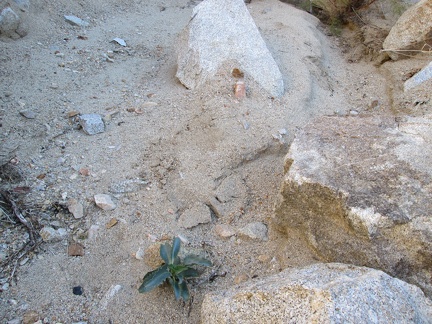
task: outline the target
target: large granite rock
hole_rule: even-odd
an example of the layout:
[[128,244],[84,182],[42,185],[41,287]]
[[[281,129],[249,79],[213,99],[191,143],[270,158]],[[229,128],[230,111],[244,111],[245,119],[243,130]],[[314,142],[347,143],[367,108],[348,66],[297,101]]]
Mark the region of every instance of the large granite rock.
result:
[[391,275],[418,285],[430,296],[432,295],[432,163],[432,119],[422,118],[408,118],[398,121],[390,117],[322,117],[304,128],[297,136],[291,146],[285,162],[285,176],[281,190],[281,198],[276,207],[272,225],[282,231],[288,228],[302,232],[310,247],[324,260],[363,265],[383,270]]
[[432,0],[421,0],[404,12],[397,22],[392,28],[389,34],[383,44],[383,49],[389,53],[390,57],[394,60],[406,56],[398,54],[411,54],[408,50],[428,50],[432,44],[431,36],[432,34]]
[[290,269],[273,276],[257,281],[249,282],[225,291],[211,293],[205,296],[202,306],[201,315],[201,323],[209,324],[216,323],[331,323],[431,323],[432,313],[432,303],[422,292],[419,288],[392,277],[380,271],[368,268],[335,263],[329,264],[316,264],[300,269]]
[[194,8],[191,20],[182,34],[177,47],[178,57],[178,69],[176,75],[182,84],[191,89],[195,89],[210,79],[226,64],[232,69],[237,68],[249,75],[264,89],[273,96],[280,96],[285,92],[281,73],[259,32],[243,0],[205,0]]

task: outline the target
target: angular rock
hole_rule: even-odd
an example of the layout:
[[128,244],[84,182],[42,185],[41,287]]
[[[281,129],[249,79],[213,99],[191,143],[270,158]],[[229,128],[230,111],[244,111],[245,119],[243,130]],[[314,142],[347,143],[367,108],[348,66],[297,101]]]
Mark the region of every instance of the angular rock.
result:
[[41,237],[44,242],[55,242],[63,240],[67,235],[67,231],[65,229],[61,228],[57,229],[57,230],[49,226],[44,226],[40,231],[39,233]]
[[184,211],[181,215],[178,220],[180,226],[184,228],[192,228],[201,224],[205,224],[211,222],[212,218],[211,217],[211,212],[208,206],[202,203],[197,202],[190,208]]
[[404,83],[404,91],[407,91],[427,81],[432,79],[432,60],[429,64],[420,71],[413,76]]
[[16,32],[20,23],[20,17],[9,7],[5,7],[0,13],[0,34],[4,35],[5,36],[15,38]]
[[236,231],[231,225],[225,224],[220,224],[215,226],[214,230],[216,234],[217,235],[222,238],[229,238],[235,235],[236,235]]
[[178,69],[176,75],[182,84],[191,89],[197,88],[213,77],[221,68],[225,64],[231,65],[228,69],[239,68],[254,79],[260,86],[273,96],[281,96],[284,92],[282,74],[268,49],[245,5],[243,0],[217,0],[211,1],[205,0],[195,7],[190,21],[180,38],[178,46]]
[[88,134],[89,135],[94,135],[99,133],[103,133],[105,130],[105,125],[103,121],[101,116],[98,114],[82,114],[84,115],[80,115],[79,120],[80,124],[82,127],[84,132]]
[[[427,50],[432,43],[431,39],[432,29],[432,1],[428,0],[421,0],[404,12],[390,31],[383,44],[383,49],[389,53],[390,57],[394,60],[403,57],[407,54],[414,54],[412,53],[408,53],[409,50]],[[398,55],[398,50],[400,54],[406,54],[404,55]],[[425,45],[428,47],[425,49]]]
[[73,242],[68,245],[68,255],[71,256],[84,256],[84,247],[83,245],[79,243]]
[[68,209],[70,213],[75,217],[73,218],[79,219],[83,217],[84,215],[84,209],[82,205],[75,199],[70,199],[68,202]]
[[431,275],[432,245],[432,164],[432,119],[412,118],[397,122],[391,117],[322,117],[304,128],[293,141],[285,161],[285,175],[281,190],[281,198],[276,207],[272,224],[279,230],[290,229],[303,233],[310,246],[322,260],[340,262],[367,266],[383,270],[391,275],[418,285],[431,297],[432,293]]
[[264,223],[260,222],[254,222],[248,224],[237,232],[241,236],[246,237],[253,240],[267,241],[268,237],[267,233],[268,231],[267,227]]
[[112,210],[116,208],[116,206],[109,195],[103,194],[98,194],[94,195],[95,204],[100,208],[106,211]]
[[359,267],[336,263],[316,264],[300,269],[290,269],[273,276],[257,281],[251,281],[225,291],[218,291],[206,295],[201,308],[201,323],[211,324],[218,323],[338,323],[429,323],[432,315],[432,304],[419,288],[392,277],[380,271],[364,267]]
[[85,21],[78,17],[71,15],[65,15],[64,18],[68,23],[74,26],[84,27],[88,27],[89,25],[90,24],[86,21]]

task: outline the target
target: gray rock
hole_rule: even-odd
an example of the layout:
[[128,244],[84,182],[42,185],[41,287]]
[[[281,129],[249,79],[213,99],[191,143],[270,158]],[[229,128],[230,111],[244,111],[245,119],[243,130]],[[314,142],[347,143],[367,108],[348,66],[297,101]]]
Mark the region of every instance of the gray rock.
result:
[[21,110],[19,113],[24,117],[28,119],[35,119],[37,115],[34,111],[30,110]]
[[432,32],[432,1],[428,0],[421,0],[404,12],[390,31],[383,44],[384,50],[388,52],[393,61],[406,56],[398,54],[415,54],[406,51],[413,50],[422,50],[426,44],[430,41],[430,36]]
[[20,18],[10,7],[6,7],[1,11],[0,16],[0,34],[4,35],[5,36],[15,38],[16,32],[20,23]]
[[79,122],[83,129],[83,131],[89,135],[94,135],[99,133],[103,133],[105,130],[105,125],[100,114],[84,114],[79,116]]
[[23,11],[27,11],[29,9],[30,5],[30,1],[28,0],[13,0],[15,4],[19,7],[19,9]]
[[222,238],[229,238],[235,235],[236,235],[236,231],[231,225],[225,224],[218,224],[220,225],[216,225],[214,229],[216,235],[217,235]]
[[391,277],[383,272],[365,267],[359,267],[336,263],[316,264],[300,269],[290,269],[273,276],[257,281],[248,282],[225,291],[217,291],[206,295],[201,308],[201,323],[211,324],[216,323],[366,323],[431,323],[432,313],[432,304],[418,287]]
[[281,190],[281,198],[276,207],[272,223],[278,230],[293,229],[303,232],[306,240],[321,259],[367,266],[383,270],[391,275],[418,285],[431,297],[432,291],[430,259],[432,261],[432,220],[430,212],[432,208],[432,119],[412,118],[397,122],[392,117],[323,117],[310,124],[297,134],[285,159],[285,175]]
[[67,235],[67,230],[62,228],[57,229],[57,230],[49,226],[44,226],[40,231],[39,233],[43,241],[48,242],[55,242],[63,240]]
[[205,224],[211,222],[212,218],[211,217],[211,212],[208,206],[202,203],[197,202],[190,208],[184,211],[181,215],[178,220],[179,225],[184,228],[192,228],[201,224]]
[[79,219],[83,217],[84,215],[84,210],[83,205],[79,203],[76,199],[70,199],[68,202],[68,208],[69,212],[73,215],[75,219]]
[[103,194],[98,194],[94,195],[95,204],[100,208],[106,211],[112,210],[116,208],[116,206],[109,195]]
[[74,26],[84,27],[88,27],[89,25],[90,24],[86,21],[85,21],[78,17],[71,15],[65,15],[64,18],[68,23]]
[[231,65],[229,69],[238,68],[254,79],[260,86],[273,96],[281,96],[284,92],[282,75],[278,67],[261,36],[243,0],[205,0],[194,8],[191,20],[182,34],[178,46],[178,69],[176,75],[182,84],[191,89],[197,88],[213,77],[225,64]]
[[432,79],[432,60],[429,64],[420,71],[413,76],[404,83],[404,91],[407,91],[427,81]]
[[260,222],[254,222],[248,224],[244,227],[239,230],[238,233],[241,236],[246,237],[253,240],[267,241],[268,239],[268,231],[267,227],[264,223]]

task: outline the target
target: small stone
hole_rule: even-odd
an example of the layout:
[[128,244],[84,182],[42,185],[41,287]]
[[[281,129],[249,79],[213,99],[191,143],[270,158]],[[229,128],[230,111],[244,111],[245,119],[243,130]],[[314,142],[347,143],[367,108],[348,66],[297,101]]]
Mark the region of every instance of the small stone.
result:
[[110,301],[114,296],[116,294],[121,290],[122,286],[120,285],[112,285],[100,302],[100,306],[102,309],[106,309],[107,306]]
[[75,199],[69,199],[68,204],[68,209],[71,214],[75,217],[73,218],[79,219],[83,217],[84,215],[84,209],[82,205]]
[[116,208],[116,206],[113,202],[111,197],[109,195],[103,194],[95,194],[94,197],[95,202],[98,207],[106,211],[112,210]]
[[56,230],[53,228],[49,226],[44,226],[40,231],[39,233],[43,241],[48,242],[53,242],[60,241],[67,235],[67,231],[64,229],[60,229]]
[[0,34],[3,34],[9,37],[16,38],[20,36],[17,36],[16,31],[18,29],[20,22],[20,17],[9,7],[5,7],[0,13]]
[[113,218],[106,224],[106,228],[108,229],[111,228],[117,224],[118,222],[119,221],[115,218]]
[[111,41],[114,42],[124,47],[128,46],[127,45],[125,41],[123,39],[119,38],[115,38]]
[[178,221],[180,226],[184,228],[192,228],[201,224],[205,224],[211,222],[211,212],[208,206],[202,203],[195,203],[192,207],[188,209],[179,217]]
[[82,295],[83,293],[83,288],[80,286],[75,286],[77,287],[73,287],[73,294],[76,295]]
[[71,118],[76,116],[80,114],[79,113],[78,111],[71,111],[67,113],[68,118]]
[[90,174],[90,170],[87,168],[82,168],[79,170],[79,174],[80,174],[84,176],[89,176]]
[[9,283],[7,282],[2,285],[0,290],[3,291],[7,291],[9,288]]
[[230,225],[224,224],[219,224],[221,225],[216,225],[214,229],[215,233],[222,238],[229,238],[237,234],[236,233],[235,229]]
[[16,318],[11,320],[10,320],[6,323],[9,324],[22,324],[22,319],[20,318]]
[[243,81],[237,81],[234,88],[234,93],[236,98],[239,99],[244,98],[246,95],[246,91],[245,82]]
[[241,275],[237,275],[234,279],[234,284],[238,284],[248,281],[249,277],[245,274],[239,274]]
[[237,232],[242,236],[255,240],[266,241],[268,240],[267,227],[264,223],[260,222],[254,222],[248,224]]
[[138,260],[143,260],[145,255],[144,250],[140,247],[137,251],[136,253],[135,251],[134,257]]
[[53,89],[58,89],[59,87],[57,83],[51,83],[50,88]]
[[85,27],[89,26],[89,23],[83,20],[82,19],[72,15],[65,15],[64,18],[66,21],[72,25],[81,27]]
[[21,260],[19,264],[21,265],[19,266],[22,266],[26,264],[29,260],[29,258],[28,257],[24,258],[23,260]]
[[27,311],[24,315],[23,317],[22,324],[33,324],[39,320],[39,318],[40,318],[38,313],[34,311]]
[[84,256],[84,247],[83,245],[79,243],[73,242],[68,245],[68,255],[71,256]]
[[103,133],[105,130],[105,125],[100,114],[84,114],[80,116],[79,117],[79,122],[83,129],[83,131],[89,135],[94,135],[99,133]]
[[30,110],[21,110],[19,113],[23,116],[28,119],[35,119],[36,117],[37,116],[35,112]]
[[156,102],[148,101],[149,102],[145,102],[142,106],[143,108],[148,107],[154,107],[158,105]]

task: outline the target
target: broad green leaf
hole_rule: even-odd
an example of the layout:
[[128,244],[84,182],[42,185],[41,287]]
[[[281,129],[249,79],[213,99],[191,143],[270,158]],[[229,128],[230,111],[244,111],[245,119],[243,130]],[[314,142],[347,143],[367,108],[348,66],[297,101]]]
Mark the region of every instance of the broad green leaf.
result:
[[189,255],[184,258],[183,263],[186,265],[198,265],[205,266],[209,267],[212,266],[212,262],[204,258],[200,257],[196,255]]
[[172,285],[174,292],[176,300],[179,300],[181,295],[180,286],[180,285],[177,281],[173,281],[172,284]]
[[173,286],[175,296],[176,300],[178,300],[182,298],[184,301],[188,301],[190,297],[189,291],[187,285],[188,284],[184,281],[181,282],[181,283],[174,281]]
[[171,274],[168,270],[168,265],[164,265],[160,267],[159,268],[149,272],[144,276],[143,281],[143,282],[139,288],[139,293],[144,293],[149,291],[155,288],[161,284],[168,278],[169,278]]
[[175,237],[173,241],[173,245],[171,258],[172,260],[176,260],[176,258],[180,250],[181,244],[181,240],[177,237]]
[[165,261],[166,264],[171,264],[172,259],[171,258],[172,252],[172,248],[170,244],[168,243],[164,243],[166,244],[161,244],[160,249],[160,254],[161,258]]
[[185,278],[188,278],[199,277],[199,274],[197,270],[192,268],[188,268],[188,269],[184,271],[179,274],[180,275]]
[[187,285],[187,284],[184,280],[181,284],[179,284],[180,287],[181,299],[182,297],[184,301],[188,301],[190,297],[189,291]]

